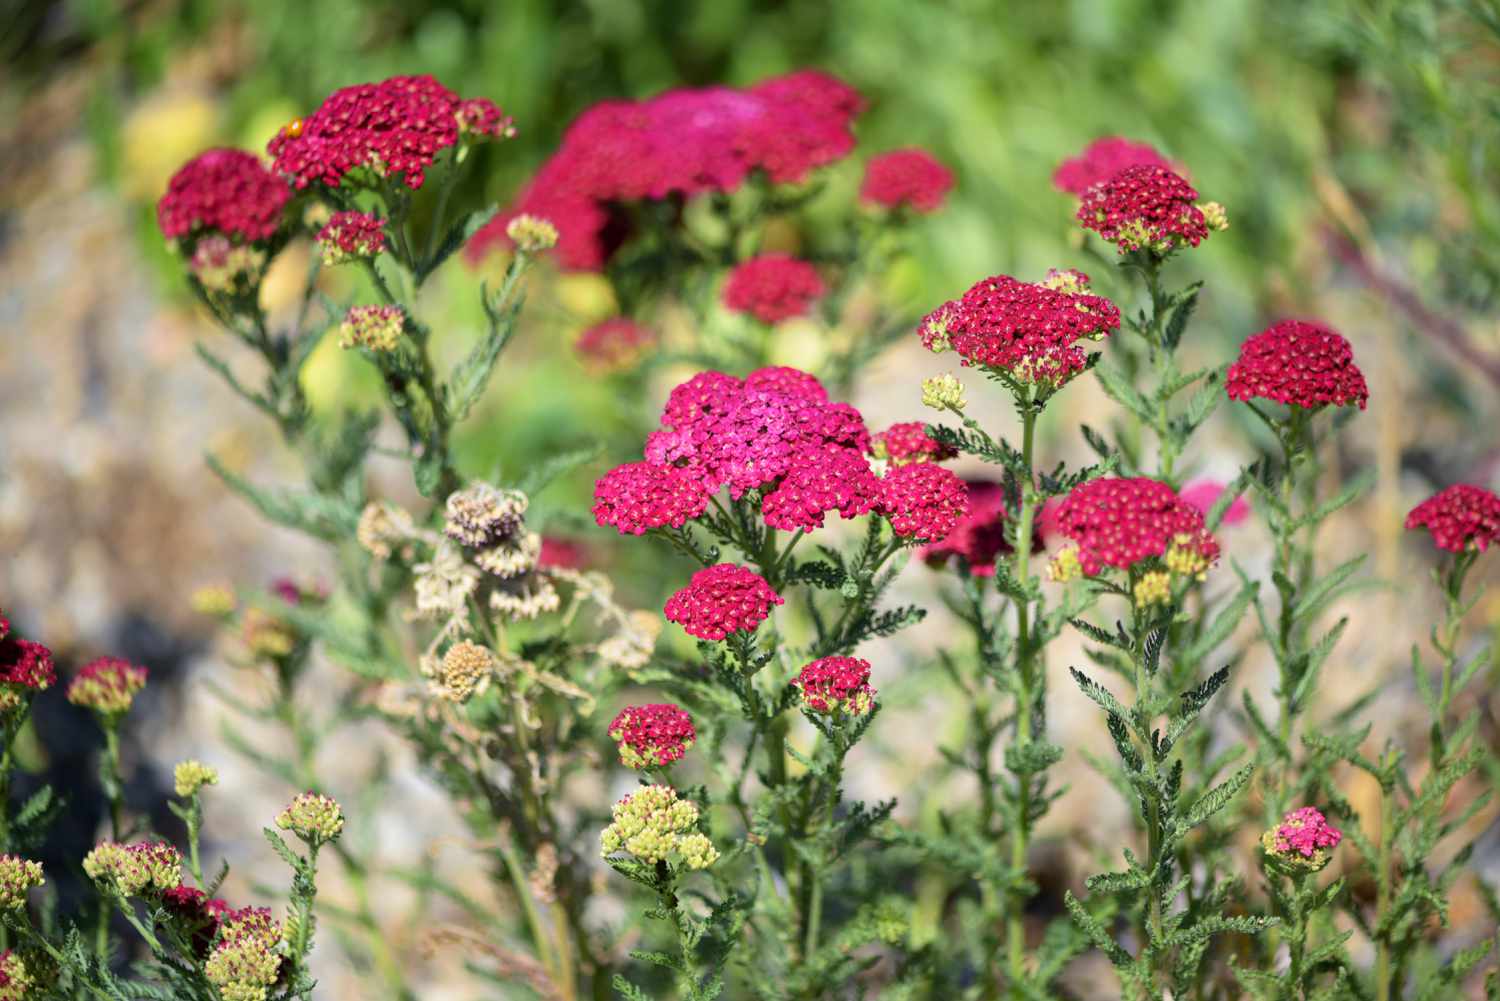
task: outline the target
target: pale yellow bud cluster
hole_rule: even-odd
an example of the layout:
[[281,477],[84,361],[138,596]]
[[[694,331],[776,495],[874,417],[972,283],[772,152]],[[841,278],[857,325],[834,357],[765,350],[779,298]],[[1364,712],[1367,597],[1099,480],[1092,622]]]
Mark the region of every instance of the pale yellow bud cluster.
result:
[[963,384],[950,373],[926,378],[922,384],[922,402],[925,407],[941,410],[946,409],[963,410],[966,405]]
[[102,887],[125,898],[174,889],[181,885],[181,855],[173,846],[164,842],[141,842],[124,845],[113,842],[102,842],[89,852],[81,864],[87,876]]
[[1207,226],[1214,231],[1223,231],[1229,229],[1229,222],[1226,209],[1221,203],[1210,201],[1198,206],[1204,217]]
[[465,640],[452,645],[443,657],[438,670],[437,687],[440,694],[454,702],[463,703],[475,694],[481,693],[491,680],[496,663],[495,654],[487,647]]
[[174,769],[174,786],[177,797],[185,798],[195,795],[202,787],[218,784],[219,776],[217,770],[196,760],[189,759],[177,764]]
[[1168,569],[1175,574],[1203,579],[1213,562],[1203,552],[1192,535],[1186,534],[1177,534],[1164,555],[1164,561]]
[[1078,548],[1069,546],[1060,551],[1048,565],[1048,578],[1056,582],[1066,582],[1082,576],[1082,568],[1079,558]]
[[217,990],[223,1001],[266,1001],[279,976],[282,959],[279,950],[284,930],[262,909],[247,909],[229,916],[220,926],[218,941],[204,967],[204,975]]
[[283,830],[289,830],[309,845],[320,845],[338,838],[344,826],[344,817],[340,805],[330,796],[307,792],[297,796],[276,818],[276,825]]
[[1165,571],[1158,570],[1145,573],[1136,582],[1133,589],[1134,601],[1137,608],[1145,608],[1153,605],[1168,604],[1172,597],[1172,575]]
[[601,838],[602,856],[626,854],[648,864],[664,861],[691,869],[704,869],[718,859],[719,854],[707,837],[695,829],[700,815],[697,806],[690,801],[679,799],[675,790],[668,786],[650,785],[639,788],[612,806],[613,821],[603,832]]
[[506,227],[506,235],[522,253],[537,253],[550,249],[556,245],[559,237],[558,229],[549,221],[540,217],[523,213],[512,219]]
[[237,607],[237,597],[232,588],[222,585],[211,585],[198,588],[191,596],[191,607],[199,614],[220,618],[230,616]]
[[362,347],[377,353],[393,351],[398,345],[404,327],[405,315],[403,308],[396,305],[350,307],[340,328],[339,346],[343,348]]
[[0,910],[15,910],[25,905],[29,891],[44,884],[43,870],[40,863],[7,854],[0,856]]
[[32,996],[31,990],[36,984],[18,953],[7,950],[0,957],[0,1001],[22,1001]]

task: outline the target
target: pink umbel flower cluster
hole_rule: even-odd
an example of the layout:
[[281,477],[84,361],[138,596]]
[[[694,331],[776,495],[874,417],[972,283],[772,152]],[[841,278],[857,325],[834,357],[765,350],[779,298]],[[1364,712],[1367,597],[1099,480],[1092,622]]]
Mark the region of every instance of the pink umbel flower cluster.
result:
[[1500,497],[1485,488],[1467,484],[1456,484],[1448,487],[1416,506],[1407,516],[1405,526],[1408,530],[1426,527],[1438,548],[1454,553],[1471,549],[1483,552],[1500,537]]
[[[954,559],[961,559],[968,565],[970,573],[977,577],[992,577],[995,573],[997,556],[1013,551],[1006,538],[1006,523],[1009,517],[1001,485],[992,481],[964,480],[969,502],[969,511],[952,531],[938,541],[929,543],[920,549],[918,555],[931,566],[942,566]],[[1033,538],[1033,549],[1042,548],[1041,524],[1035,524]]]
[[1331,853],[1342,840],[1342,832],[1331,825],[1320,811],[1312,807],[1303,807],[1286,813],[1279,824],[1264,833],[1261,840],[1267,863],[1290,875],[1300,875],[1323,869],[1331,859]]
[[721,640],[736,632],[753,632],[769,615],[771,608],[785,602],[760,575],[746,567],[725,563],[711,566],[695,572],[688,585],[669,597],[663,610],[667,619],[682,626],[687,633],[700,639]]
[[825,294],[826,287],[817,271],[811,264],[782,253],[769,253],[745,260],[730,271],[722,289],[722,302],[729,312],[749,315],[766,324],[775,324],[787,319],[808,315],[815,301]]
[[1203,211],[1195,204],[1198,193],[1186,180],[1164,166],[1138,165],[1127,168],[1086,189],[1076,216],[1084,228],[1093,230],[1124,252],[1147,248],[1163,254],[1182,245],[1195,247],[1210,234],[1210,225]]
[[938,352],[952,347],[966,364],[1004,372],[1022,382],[1058,387],[1087,366],[1088,357],[1079,341],[1103,339],[1120,325],[1120,311],[1108,299],[1087,293],[1087,277],[1077,272],[1065,272],[1051,285],[1026,283],[1002,274],[977,282],[959,299],[944,304],[923,319],[918,329],[925,347]]
[[69,702],[107,716],[117,716],[129,710],[136,695],[147,685],[148,670],[118,657],[100,657],[86,664],[74,677],[68,686],[66,696]]
[[867,205],[892,210],[906,208],[919,213],[930,213],[939,210],[954,184],[954,173],[928,152],[914,147],[892,151],[872,157],[867,164],[859,195],[860,201]]
[[681,759],[696,741],[696,730],[689,715],[676,704],[648,704],[624,708],[609,725],[607,733],[618,745],[621,763],[630,768],[665,767]]
[[162,234],[169,240],[176,240],[200,232],[212,232],[246,243],[264,241],[273,236],[281,225],[283,210],[292,194],[287,184],[251,153],[234,149],[211,149],[190,160],[175,173],[157,204],[157,221]]
[[957,454],[956,449],[940,443],[929,436],[923,422],[900,422],[873,436],[871,440],[871,452],[876,458],[889,460],[894,466],[922,462],[940,462],[955,458]]
[[879,483],[864,456],[854,449],[827,443],[800,452],[775,490],[762,498],[762,515],[768,525],[776,529],[809,531],[823,525],[825,513],[837,511],[843,519],[851,519],[868,512],[874,504]]
[[1234,400],[1244,401],[1258,398],[1314,410],[1325,405],[1366,407],[1369,394],[1365,378],[1355,362],[1350,344],[1342,335],[1319,323],[1297,320],[1284,320],[1249,338],[1242,344],[1239,359],[1228,368],[1226,385],[1228,396]]
[[320,246],[325,264],[335,264],[357,259],[377,257],[386,247],[385,221],[373,214],[354,211],[341,211],[333,214],[317,235],[317,241]]
[[869,684],[871,665],[866,660],[845,656],[828,656],[805,665],[792,683],[798,690],[803,706],[813,712],[825,715],[833,715],[841,712],[851,715],[865,715],[873,708],[875,691]]
[[893,532],[900,537],[927,542],[938,541],[948,537],[969,513],[969,495],[967,485],[952,471],[932,463],[919,463],[893,467],[881,480],[878,505],[879,512],[889,518]]
[[[0,613],[0,685],[42,692],[56,682],[56,672],[51,650],[41,643],[20,638],[12,633],[10,621]],[[15,693],[0,692],[0,710],[10,708],[10,700],[4,697]]]
[[657,342],[655,331],[626,317],[614,317],[592,325],[580,333],[574,344],[574,351],[588,368],[600,371],[613,371],[629,367]]
[[741,89],[722,87],[672,90],[643,101],[606,101],[587,110],[569,127],[557,152],[543,165],[512,206],[474,236],[467,252],[475,260],[506,239],[504,229],[512,216],[527,212],[550,220],[561,233],[556,252],[559,265],[570,270],[599,270],[626,236],[618,204],[736,190],[756,171],[774,184],[800,183],[815,169],[846,157],[855,146],[850,124],[864,106],[860,95],[841,81],[816,71],[804,70]]
[[593,511],[597,524],[613,526],[622,534],[642,535],[648,530],[665,527],[681,528],[687,521],[697,518],[708,506],[711,495],[701,481],[672,467],[644,462],[626,463],[613,469],[596,482]]
[[464,137],[503,137],[513,134],[512,121],[486,99],[463,100],[430,76],[396,76],[381,82],[356,85],[334,91],[312,114],[281,129],[268,145],[276,169],[299,191],[315,183],[339,188],[351,172],[367,168],[380,178],[391,178],[413,189],[420,188],[440,151],[455,146]]
[[1095,576],[1107,567],[1128,570],[1147,560],[1162,559],[1170,572],[1197,576],[1219,559],[1219,545],[1205,527],[1202,512],[1182,499],[1169,485],[1147,477],[1131,478],[1101,478],[1078,485],[1063,500],[1055,512],[1055,528],[1076,545],[1060,556],[1060,577],[1068,577],[1068,563],[1075,563],[1085,576]]
[[1108,179],[1127,167],[1143,165],[1175,169],[1175,165],[1149,144],[1136,142],[1115,136],[1096,139],[1077,157],[1063,161],[1053,174],[1053,184],[1059,190],[1081,196],[1092,186]]

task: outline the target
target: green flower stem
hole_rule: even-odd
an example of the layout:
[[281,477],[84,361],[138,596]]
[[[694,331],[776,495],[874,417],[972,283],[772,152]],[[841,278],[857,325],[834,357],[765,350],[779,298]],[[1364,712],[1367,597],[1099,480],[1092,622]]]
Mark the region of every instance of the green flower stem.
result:
[[205,886],[200,857],[200,845],[203,813],[200,793],[194,792],[190,798],[186,812],[185,822],[187,827],[189,848],[189,868],[196,884],[201,888]]
[[14,745],[30,714],[32,704],[30,698],[25,698],[19,708],[5,722],[0,732],[0,852],[10,852],[12,848],[11,841],[11,825],[9,813],[9,799],[11,778],[15,765],[13,753]]
[[656,868],[659,900],[663,911],[670,919],[676,931],[681,962],[677,977],[680,996],[684,1001],[697,997],[700,978],[689,915],[682,908],[675,890],[675,881],[670,869],[665,861],[657,861]]
[[120,775],[120,760],[118,730],[118,720],[105,715],[101,720],[106,742],[104,757],[101,763],[101,779],[109,804],[112,839],[119,842],[123,837],[123,793]]

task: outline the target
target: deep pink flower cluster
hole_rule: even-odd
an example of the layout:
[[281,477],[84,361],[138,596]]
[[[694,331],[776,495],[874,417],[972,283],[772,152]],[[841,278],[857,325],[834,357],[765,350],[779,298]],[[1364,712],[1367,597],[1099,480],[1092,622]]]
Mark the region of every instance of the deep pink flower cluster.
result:
[[953,173],[929,153],[916,147],[888,152],[872,157],[867,164],[859,195],[863,203],[888,209],[907,207],[922,214],[938,210],[955,183]]
[[786,319],[807,315],[813,303],[826,292],[826,287],[817,271],[811,264],[782,253],[768,253],[742,262],[729,273],[722,290],[722,303],[731,312],[751,315],[765,324],[774,324]]
[[1313,322],[1286,319],[1245,340],[1241,347],[1239,359],[1228,368],[1226,385],[1229,398],[1242,401],[1259,398],[1310,409],[1326,405],[1343,406],[1354,404],[1365,410],[1369,394],[1364,376],[1354,361],[1351,345],[1344,337],[1327,327]]
[[1060,190],[1081,196],[1092,186],[1108,179],[1127,167],[1145,165],[1177,170],[1176,166],[1148,144],[1134,142],[1121,137],[1111,136],[1095,140],[1077,157],[1063,161],[1054,172],[1053,185]]
[[649,704],[624,708],[614,719],[606,731],[619,746],[622,763],[631,768],[669,765],[681,759],[696,740],[696,731],[689,714],[676,704]]
[[634,363],[657,339],[654,331],[626,317],[614,317],[588,327],[578,336],[574,346],[575,352],[590,368],[608,371],[626,367]]
[[282,211],[292,194],[286,183],[269,170],[251,153],[234,149],[211,149],[190,160],[174,174],[157,205],[157,220],[162,233],[169,241],[185,237],[197,230],[213,231],[248,243],[266,240],[275,234],[282,221]]
[[889,459],[893,464],[898,465],[920,462],[939,462],[955,458],[958,454],[955,448],[940,443],[929,436],[923,422],[900,422],[873,436],[871,440],[872,454],[878,458]]
[[626,463],[613,469],[596,482],[593,511],[597,524],[613,526],[622,534],[642,535],[648,530],[669,526],[679,529],[688,521],[701,515],[709,503],[711,494],[701,481],[672,467],[644,462]]
[[420,188],[438,153],[457,144],[463,135],[506,136],[513,132],[510,119],[486,99],[463,100],[430,76],[397,76],[381,82],[349,86],[333,92],[312,114],[282,129],[267,145],[276,169],[300,190],[315,182],[338,188],[350,172],[367,167],[379,176],[398,179],[412,189]]
[[865,715],[873,707],[875,691],[869,684],[871,665],[866,660],[845,656],[830,656],[811,662],[804,667],[792,683],[799,691],[803,705],[814,712],[830,715],[841,710],[853,715]]
[[969,490],[963,480],[950,470],[930,462],[892,467],[881,480],[877,509],[889,519],[893,532],[899,536],[927,542],[935,542],[947,538],[970,512]]
[[162,892],[161,904],[169,915],[180,923],[192,946],[195,954],[201,958],[206,957],[219,928],[220,921],[232,911],[227,902],[219,898],[210,898],[200,889],[185,884]]
[[682,626],[689,635],[708,640],[721,640],[735,632],[753,632],[768,616],[772,607],[785,602],[763,578],[747,567],[725,563],[704,568],[693,575],[688,585],[671,596],[664,607],[666,619]]
[[951,346],[961,356],[964,364],[1006,371],[1019,380],[1058,386],[1087,366],[1087,355],[1078,342],[1083,339],[1101,339],[1120,326],[1120,312],[1108,299],[1087,293],[1085,277],[1070,271],[1071,284],[1080,292],[1022,282],[1003,274],[977,282],[959,299],[944,304],[924,318],[918,330],[926,347],[939,351]]
[[765,495],[762,502],[764,522],[776,529],[809,531],[822,526],[826,512],[836,511],[845,519],[852,519],[868,512],[876,503],[880,481],[872,472],[867,461],[857,450],[834,444],[825,444],[800,451],[775,490]]
[[1294,853],[1306,858],[1313,858],[1320,850],[1336,848],[1342,839],[1342,832],[1328,823],[1324,815],[1314,807],[1304,807],[1287,813],[1275,831],[1274,848],[1277,853]]
[[752,172],[760,171],[774,184],[801,182],[814,169],[844,158],[855,146],[850,124],[864,105],[858,93],[837,79],[815,71],[800,71],[741,90],[724,87],[673,90],[643,101],[607,101],[589,108],[569,127],[557,152],[546,162],[510,208],[477,233],[467,248],[470,259],[475,261],[504,240],[508,220],[523,212],[546,218],[558,228],[560,237],[556,250],[560,266],[572,270],[599,270],[624,237],[614,204],[736,190]]
[[1127,570],[1143,560],[1168,556],[1169,550],[1180,552],[1193,569],[1209,566],[1218,559],[1219,545],[1205,527],[1202,512],[1180,498],[1165,482],[1144,478],[1101,478],[1078,485],[1064,499],[1055,513],[1057,530],[1077,544],[1077,561],[1085,576],[1095,576],[1107,566]]
[[318,242],[346,259],[376,257],[383,251],[386,245],[385,221],[373,214],[354,211],[335,212],[317,235]]
[[[921,548],[918,555],[931,566],[940,566],[955,558],[964,560],[975,577],[994,576],[997,556],[1013,551],[1006,539],[1005,528],[1008,514],[1001,485],[992,481],[965,480],[969,501],[969,512],[948,535]],[[1041,524],[1034,523],[1033,550],[1042,548]]]
[[1500,537],[1500,497],[1485,488],[1467,484],[1456,484],[1446,488],[1418,505],[1409,513],[1405,525],[1408,530],[1423,527],[1428,529],[1436,545],[1443,550],[1458,553],[1470,548],[1483,552]]
[[1088,188],[1083,195],[1076,217],[1086,229],[1092,229],[1124,251],[1148,247],[1163,252],[1183,244],[1195,247],[1210,234],[1208,221],[1195,203],[1199,194],[1186,180],[1165,166],[1139,165],[1125,168],[1107,179]]
[[0,613],[0,684],[7,684],[37,691],[48,689],[56,680],[56,673],[51,650],[42,644],[12,635],[10,622]]
[[588,549],[582,543],[575,540],[550,536],[543,536],[537,561],[539,566],[545,568],[551,567],[567,569],[581,569],[590,562]]
[[81,668],[68,685],[66,695],[69,701],[75,704],[105,712],[121,712],[128,709],[134,697],[148,683],[149,669],[119,657],[103,656],[92,660]]

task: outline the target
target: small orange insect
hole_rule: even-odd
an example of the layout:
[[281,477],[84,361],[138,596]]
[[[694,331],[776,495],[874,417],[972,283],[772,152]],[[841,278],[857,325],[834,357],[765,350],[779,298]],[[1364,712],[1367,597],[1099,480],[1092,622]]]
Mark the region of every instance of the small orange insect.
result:
[[302,134],[304,127],[304,120],[300,118],[296,118],[285,127],[284,131],[289,138],[298,138]]

